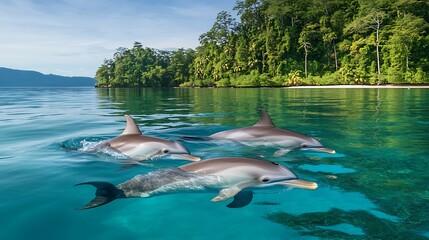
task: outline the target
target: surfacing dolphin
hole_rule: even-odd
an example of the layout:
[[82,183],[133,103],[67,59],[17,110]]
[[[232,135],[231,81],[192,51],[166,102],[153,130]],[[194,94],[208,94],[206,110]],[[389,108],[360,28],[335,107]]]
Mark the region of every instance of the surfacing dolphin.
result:
[[142,198],[177,192],[220,190],[218,194],[210,201],[215,202],[224,201],[234,196],[234,200],[226,206],[233,208],[243,207],[249,204],[253,197],[252,187],[269,187],[273,186],[294,187],[314,190],[318,187],[316,183],[299,179],[291,170],[284,166],[270,161],[239,157],[226,157],[220,158],[209,159],[180,166],[181,167],[160,170],[143,175],[138,175],[127,181],[116,186],[110,183],[104,182],[86,182],[75,185],[91,185],[97,188],[95,197],[80,210],[98,207],[119,198]]
[[245,145],[254,146],[271,146],[281,149],[274,153],[274,156],[279,157],[285,155],[291,151],[302,150],[308,150],[328,153],[335,154],[334,150],[324,147],[319,141],[312,137],[300,133],[275,127],[275,125],[268,114],[263,109],[259,109],[261,117],[259,121],[252,126],[229,130],[219,132],[209,136],[210,137],[183,137],[184,140],[223,140],[221,139],[233,140]]
[[169,155],[192,161],[199,161],[201,158],[190,155],[188,149],[178,142],[168,140],[154,137],[146,136],[142,134],[139,128],[131,116],[127,115],[123,115],[126,119],[126,128],[120,135],[112,139],[104,141],[97,145],[95,148],[109,148],[122,154],[127,156],[131,159],[130,163],[135,164],[141,161],[150,159],[155,157]]

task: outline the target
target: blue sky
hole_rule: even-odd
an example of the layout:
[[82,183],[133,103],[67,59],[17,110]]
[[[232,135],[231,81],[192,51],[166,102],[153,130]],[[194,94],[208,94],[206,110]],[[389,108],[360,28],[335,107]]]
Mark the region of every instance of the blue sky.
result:
[[236,0],[231,0],[75,0],[0,0],[0,66],[17,69],[31,70],[68,76],[88,76],[93,77],[105,58],[111,58],[118,47],[131,48],[135,41],[141,42],[143,46],[160,49],[191,48],[198,46],[198,39],[199,35],[210,30],[216,18],[217,13],[224,10],[231,12]]

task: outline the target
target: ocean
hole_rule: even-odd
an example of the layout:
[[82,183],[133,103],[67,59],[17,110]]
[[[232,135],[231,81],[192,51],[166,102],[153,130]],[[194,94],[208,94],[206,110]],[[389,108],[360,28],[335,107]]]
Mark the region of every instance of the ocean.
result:
[[[375,239],[429,239],[429,89],[412,88],[296,89],[281,88],[229,89],[160,89],[32,88],[0,88],[0,238],[9,240],[32,239],[129,239]],[[125,127],[124,113],[133,116],[144,135],[179,141],[189,149],[191,153],[204,159],[229,156],[239,156],[270,160],[288,167],[301,178],[319,183],[317,190],[268,188],[256,190],[253,200],[247,207],[234,209],[226,208],[227,202],[210,202],[217,193],[209,192],[174,193],[146,198],[119,199],[100,207],[87,210],[78,210],[94,197],[94,187],[73,185],[89,181],[103,181],[119,184],[137,175],[167,168],[173,168],[189,162],[167,157],[153,159],[128,169],[122,169],[124,158],[108,152],[87,152],[84,147],[119,135]],[[194,141],[182,141],[180,136],[207,136],[220,131],[252,125],[259,120],[258,110],[261,106],[269,113],[276,126],[313,136],[325,146],[336,150],[336,154],[295,151],[281,157],[274,157],[272,148],[256,148],[228,142]]]

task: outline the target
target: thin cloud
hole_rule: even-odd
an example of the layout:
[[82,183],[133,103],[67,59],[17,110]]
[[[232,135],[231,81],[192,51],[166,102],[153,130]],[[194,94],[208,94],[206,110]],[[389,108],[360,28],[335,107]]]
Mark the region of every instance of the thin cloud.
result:
[[235,1],[186,0],[176,1],[169,0],[147,1],[111,1],[97,0],[92,1],[74,0],[51,1],[21,0],[2,0],[0,4],[0,31],[4,33],[0,39],[0,66],[22,69],[29,69],[53,74],[93,76],[105,57],[110,59],[118,47],[131,47],[134,41],[142,42],[143,46],[161,49],[194,48],[198,45],[198,39],[199,35],[209,30],[213,24],[218,12],[224,10],[231,11]]

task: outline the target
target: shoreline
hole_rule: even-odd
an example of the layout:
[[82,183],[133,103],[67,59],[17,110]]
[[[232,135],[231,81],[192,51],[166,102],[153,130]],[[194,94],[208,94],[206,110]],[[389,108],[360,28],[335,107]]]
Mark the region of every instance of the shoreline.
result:
[[118,86],[114,87],[110,86],[95,86],[95,88],[238,88],[236,89],[243,88],[272,88],[297,89],[302,88],[300,89],[321,88],[327,88],[325,89],[334,88],[332,89],[339,88],[351,89],[366,88],[396,88],[401,89],[420,88],[424,88],[422,89],[428,88],[429,90],[429,85],[397,85],[393,84],[377,85],[360,85],[356,84],[354,85],[323,85],[315,86],[317,85],[308,86],[310,85],[303,86],[271,87],[262,87],[264,86],[256,87],[147,87],[125,86]]
[[287,88],[408,88],[406,89],[415,88],[429,88],[429,85],[400,85],[389,84],[385,85],[334,85],[314,86],[296,86],[284,87]]

